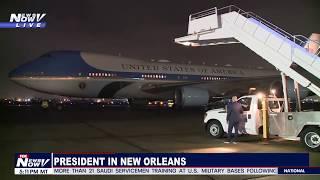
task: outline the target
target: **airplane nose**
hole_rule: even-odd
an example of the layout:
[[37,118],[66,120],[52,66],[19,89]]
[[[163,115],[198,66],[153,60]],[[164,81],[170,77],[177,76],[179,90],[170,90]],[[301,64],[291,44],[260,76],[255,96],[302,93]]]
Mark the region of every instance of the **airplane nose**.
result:
[[40,57],[25,63],[17,67],[11,71],[9,72],[8,76],[11,80],[15,80],[18,78],[22,78],[36,76],[42,75],[47,68],[47,66],[45,65],[49,64],[48,61],[51,60],[45,57]]
[[68,77],[79,76],[79,73],[83,74],[87,74],[89,72],[95,71],[97,70],[87,65],[83,59],[78,51],[56,51],[58,52],[53,52],[45,54],[31,61],[21,65],[9,72],[8,77],[12,80],[40,77]]
[[75,77],[86,77],[89,72],[96,72],[98,70],[88,65],[82,57],[79,51],[57,51],[47,53],[33,60],[19,66],[8,73],[8,78],[19,85],[35,90],[42,92],[57,94],[69,94],[66,92],[62,91],[65,83],[67,84],[69,79]]
[[8,78],[15,83],[20,84],[18,85],[26,86],[26,82],[28,82],[24,79],[20,79],[25,76],[26,76],[27,72],[26,65],[22,65],[12,70],[8,73]]
[[28,67],[27,69],[27,64],[23,64],[25,65],[21,65],[9,72],[8,77],[11,79],[24,76],[26,75],[27,71]]

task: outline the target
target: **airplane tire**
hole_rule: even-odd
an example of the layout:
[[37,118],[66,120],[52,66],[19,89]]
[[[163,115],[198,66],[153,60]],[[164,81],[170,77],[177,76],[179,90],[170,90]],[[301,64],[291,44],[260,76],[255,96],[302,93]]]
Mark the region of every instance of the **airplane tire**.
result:
[[210,121],[207,126],[206,128],[207,134],[211,136],[212,137],[217,138],[221,138],[223,136],[224,132],[223,128],[220,122],[216,120],[212,120],[214,121]]
[[315,151],[319,152],[320,150],[320,128],[316,127],[309,127],[304,130],[303,131],[300,137],[300,141],[308,150]]

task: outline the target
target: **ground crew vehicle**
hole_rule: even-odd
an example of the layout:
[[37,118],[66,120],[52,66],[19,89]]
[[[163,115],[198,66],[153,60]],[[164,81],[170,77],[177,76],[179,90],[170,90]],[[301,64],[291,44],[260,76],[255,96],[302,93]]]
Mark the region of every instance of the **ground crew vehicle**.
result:
[[[301,142],[307,149],[315,151],[320,151],[320,112],[281,112],[283,111],[281,99],[275,98],[267,98],[269,123],[269,129],[270,135],[275,135],[286,139],[295,140],[300,140]],[[238,101],[243,107],[244,112],[244,116],[246,116],[247,120],[245,127],[248,134],[255,135],[261,134],[263,125],[262,119],[262,115],[261,98],[259,95],[252,95],[248,96],[244,96],[238,99]],[[216,109],[210,110],[205,113],[204,121],[206,130],[209,135],[215,138],[221,138],[227,130],[228,125],[226,119],[227,114],[225,108]]]

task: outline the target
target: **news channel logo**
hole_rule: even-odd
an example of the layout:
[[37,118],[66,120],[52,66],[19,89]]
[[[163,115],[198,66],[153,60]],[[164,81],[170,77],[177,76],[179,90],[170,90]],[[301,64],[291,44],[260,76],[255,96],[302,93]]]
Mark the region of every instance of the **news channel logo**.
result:
[[49,153],[16,153],[15,156],[15,168],[51,168],[51,154]]
[[12,13],[10,16],[9,22],[0,22],[0,28],[15,28],[30,29],[45,28],[47,24],[45,21],[46,13]]

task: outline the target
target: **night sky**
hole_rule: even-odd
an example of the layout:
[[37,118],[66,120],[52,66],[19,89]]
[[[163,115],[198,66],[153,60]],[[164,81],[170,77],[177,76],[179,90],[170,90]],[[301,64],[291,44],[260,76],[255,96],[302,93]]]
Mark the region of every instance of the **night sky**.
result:
[[0,29],[1,50],[0,57],[1,64],[0,77],[1,84],[0,97],[13,96],[33,96],[39,94],[10,82],[7,76],[8,72],[17,66],[49,51],[58,50],[79,50],[96,52],[142,59],[148,61],[152,59],[167,59],[179,63],[186,63],[190,61],[194,64],[201,64],[205,62],[210,65],[216,64],[220,65],[231,64],[237,67],[250,67],[254,68],[261,66],[268,68],[273,68],[261,58],[240,44],[193,48],[180,46],[174,43],[174,38],[187,35],[188,14],[217,6],[221,7],[233,4],[247,11],[252,11],[293,34],[300,34],[308,36],[313,32],[320,32],[319,14],[320,6],[319,0],[242,0],[235,1],[231,0],[138,0],[120,0],[114,1],[104,0],[66,0],[62,1],[56,0],[47,1],[41,0],[37,1],[33,0],[24,1],[18,0],[7,0],[0,2],[0,22],[8,22],[11,13],[27,12],[32,13],[46,13],[47,28],[34,30],[26,29]]

